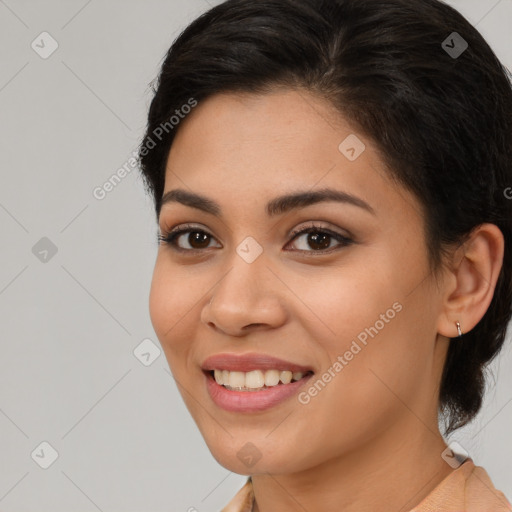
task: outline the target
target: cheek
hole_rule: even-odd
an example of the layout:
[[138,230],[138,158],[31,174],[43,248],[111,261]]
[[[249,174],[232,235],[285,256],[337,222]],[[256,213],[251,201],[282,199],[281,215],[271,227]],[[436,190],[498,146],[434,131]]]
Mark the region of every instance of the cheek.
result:
[[[338,317],[332,316],[334,329],[338,335],[323,338],[323,347],[329,355],[323,371],[334,373],[334,378],[327,374],[325,379],[330,381],[325,387],[321,384],[317,387],[321,390],[311,401],[319,426],[328,424],[334,437],[337,428],[350,439],[372,435],[376,426],[389,424],[404,411],[404,404],[414,404],[431,383],[433,362],[433,356],[428,339],[429,332],[433,327],[425,316],[425,305],[411,295],[404,299],[403,294],[394,293],[393,289],[379,286],[379,290],[369,290],[367,294],[360,292],[353,295],[351,302],[338,311]],[[342,359],[335,365],[339,355]]]
[[151,321],[154,329],[161,343],[163,344],[165,330],[170,328],[171,324],[171,320],[168,316],[172,309],[170,306],[174,301],[172,295],[173,291],[173,287],[169,285],[164,278],[165,276],[161,265],[157,260],[153,273],[149,298],[149,309]]
[[[411,325],[417,325],[418,329],[425,328],[419,318],[418,307],[403,291],[410,288],[400,272],[385,264],[386,258],[373,259],[373,265],[365,264],[351,267],[350,272],[342,269],[331,274],[340,276],[336,279],[323,279],[320,286],[309,288],[308,307],[316,314],[307,316],[312,319],[309,330],[323,354],[322,372],[332,371],[336,376],[328,386],[330,390],[319,401],[343,404],[363,404],[359,411],[363,417],[368,411],[368,399],[379,395],[380,403],[386,403],[390,393],[379,380],[378,376],[402,389],[407,387],[414,379],[414,372],[421,373],[421,361],[426,361],[419,342],[411,346],[410,339]],[[380,261],[380,265],[375,265],[375,261]]]
[[186,340],[191,333],[187,334],[187,314],[192,314],[191,307],[199,300],[191,292],[189,286],[183,286],[185,280],[175,271],[166,268],[160,257],[155,264],[149,298],[149,309],[151,321],[156,334],[167,356],[171,354],[178,354],[189,344],[177,342],[180,340]]
[[308,330],[315,333],[314,339],[323,340],[322,344],[331,357],[335,357],[349,348],[351,341],[361,333],[363,338],[366,329],[375,324],[383,313],[391,308],[398,294],[393,292],[389,283],[378,282],[384,273],[375,265],[362,265],[340,268],[329,268],[325,276],[319,275],[313,280],[311,276],[307,276],[301,281],[297,281],[297,276],[293,280],[296,284],[297,295],[304,298],[305,305],[303,319],[309,323]]

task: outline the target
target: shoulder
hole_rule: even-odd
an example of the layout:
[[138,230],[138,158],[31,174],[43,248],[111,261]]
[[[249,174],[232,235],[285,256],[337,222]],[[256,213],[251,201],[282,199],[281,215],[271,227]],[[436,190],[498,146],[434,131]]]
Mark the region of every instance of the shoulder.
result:
[[512,512],[512,506],[502,492],[496,489],[484,468],[476,465],[470,458],[447,477],[418,505],[411,512],[454,512],[463,510],[467,512]]
[[478,512],[486,510],[490,510],[498,512],[508,512],[512,511],[512,506],[502,492],[496,489],[484,468],[474,465],[469,473],[466,481],[465,492],[465,497],[468,509],[468,512]]
[[[484,468],[474,464],[473,460],[469,459],[447,477],[426,497],[410,512],[512,512],[512,506],[502,492],[496,489]],[[221,512],[252,512],[254,501],[254,495],[250,476],[245,484]]]
[[222,512],[252,512],[254,500],[254,496],[251,479],[249,476],[244,486],[240,489],[230,502],[220,511]]

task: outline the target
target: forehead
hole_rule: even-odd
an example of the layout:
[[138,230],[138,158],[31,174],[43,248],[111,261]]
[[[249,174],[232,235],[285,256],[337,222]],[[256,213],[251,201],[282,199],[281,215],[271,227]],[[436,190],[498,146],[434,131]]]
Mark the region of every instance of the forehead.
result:
[[250,152],[254,159],[263,159],[266,155],[287,154],[288,159],[293,157],[292,151],[297,157],[326,151],[337,156],[339,140],[343,133],[353,133],[347,122],[338,114],[330,104],[306,91],[279,89],[271,93],[261,94],[222,93],[212,96],[201,102],[179,127],[173,147],[183,144],[196,144],[196,151],[216,151]]
[[268,94],[217,94],[200,103],[188,117],[181,122],[168,158],[164,194],[176,188],[194,190],[210,197],[215,196],[220,203],[237,198],[241,204],[254,205],[270,198],[295,190],[310,190],[335,187],[363,198],[377,209],[397,202],[396,184],[392,183],[373,143],[355,130],[328,102],[306,91],[279,90]]

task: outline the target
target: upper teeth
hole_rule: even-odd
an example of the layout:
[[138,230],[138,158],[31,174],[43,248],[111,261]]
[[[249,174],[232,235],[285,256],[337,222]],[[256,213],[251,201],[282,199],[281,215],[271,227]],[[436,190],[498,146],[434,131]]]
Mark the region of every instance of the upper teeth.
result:
[[221,370],[214,370],[214,376],[217,383],[232,388],[244,388],[257,389],[266,386],[270,387],[278,385],[279,383],[288,384],[293,380],[295,381],[299,380],[303,377],[304,373],[300,372],[284,371],[271,369],[264,372],[260,370],[255,370],[248,372],[244,372]]

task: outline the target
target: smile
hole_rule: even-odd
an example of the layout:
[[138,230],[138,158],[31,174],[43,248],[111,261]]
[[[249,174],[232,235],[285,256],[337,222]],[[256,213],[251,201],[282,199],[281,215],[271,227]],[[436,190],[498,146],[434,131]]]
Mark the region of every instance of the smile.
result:
[[246,413],[263,411],[283,403],[288,399],[297,394],[314,373],[312,367],[277,358],[268,354],[254,353],[237,354],[233,353],[221,353],[209,357],[200,365],[204,375],[207,392],[214,404],[220,408],[231,412]]
[[264,371],[260,370],[255,370],[248,372],[221,370],[216,369],[212,372],[216,382],[231,391],[240,391],[251,392],[263,390],[283,384],[285,385],[302,379],[305,374],[302,372],[293,372],[289,370],[283,370],[272,369]]

